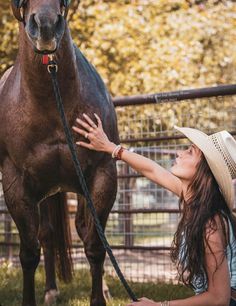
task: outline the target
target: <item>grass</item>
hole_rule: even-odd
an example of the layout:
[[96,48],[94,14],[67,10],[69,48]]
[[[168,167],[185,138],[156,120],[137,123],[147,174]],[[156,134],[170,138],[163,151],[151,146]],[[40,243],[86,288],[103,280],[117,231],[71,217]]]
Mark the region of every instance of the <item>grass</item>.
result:
[[[76,273],[72,283],[68,284],[59,283],[60,292],[61,292],[57,305],[64,306],[89,306],[89,298],[91,285],[91,281],[89,272],[85,270],[76,271]],[[13,268],[7,264],[3,264],[0,268],[0,306],[21,306],[22,290],[22,277],[21,270],[17,268]],[[180,285],[176,285],[160,283],[159,284],[149,283],[138,283],[130,282],[131,287],[132,289],[138,297],[146,296],[157,301],[168,299],[175,299],[187,297],[193,295],[192,291]],[[126,292],[117,278],[107,276],[106,280],[113,298],[106,306],[121,306],[126,305],[129,301],[129,299]],[[44,272],[42,268],[39,268],[36,273],[36,288],[37,306],[43,306],[44,290]]]

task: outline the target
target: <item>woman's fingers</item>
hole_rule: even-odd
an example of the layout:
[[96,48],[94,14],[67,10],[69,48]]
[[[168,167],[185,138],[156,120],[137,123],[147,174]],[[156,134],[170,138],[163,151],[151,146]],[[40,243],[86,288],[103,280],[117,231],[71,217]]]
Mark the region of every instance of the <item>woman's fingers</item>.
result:
[[97,120],[99,128],[100,127],[102,127],[102,122],[99,116],[95,113],[94,114]]
[[84,136],[84,137],[88,134],[87,131],[81,129],[75,126],[73,126],[72,129],[76,132]]
[[91,126],[82,120],[78,118],[77,117],[76,122],[82,126],[88,131],[90,132],[92,128]]
[[125,306],[137,306],[135,305],[139,306],[137,305],[144,306],[159,305],[159,303],[157,303],[151,300],[144,297],[140,299],[136,302],[133,302]]
[[129,304],[125,306],[134,306],[139,305],[140,300],[139,300],[135,302],[132,302]]
[[73,126],[72,129],[76,132],[80,134],[85,137],[85,138],[89,140],[93,140],[96,135],[92,134],[94,133],[89,133],[86,131],[79,128],[75,126]]
[[83,115],[86,120],[90,125],[92,128],[97,128],[97,126],[88,115],[84,113]]
[[87,143],[80,141],[75,143],[78,145],[86,148],[87,148],[91,150],[94,150],[94,147],[90,144],[92,143]]
[[83,114],[84,119],[85,118],[86,122],[78,118],[77,117],[76,121],[82,128],[75,126],[71,128],[77,133],[83,136],[87,139],[88,139],[90,143],[78,141],[76,144],[86,148],[99,151],[103,151],[109,141],[108,137],[107,136],[103,131],[101,119],[99,118],[97,114],[94,114],[97,120],[98,124],[98,127],[87,114]]
[[87,131],[91,132],[95,129],[99,127],[103,128],[102,127],[102,122],[98,115],[94,113],[95,116],[97,120],[98,125],[96,125],[93,121],[87,114],[83,114],[83,116],[87,122],[84,121],[78,118],[76,120],[77,123],[84,127]]

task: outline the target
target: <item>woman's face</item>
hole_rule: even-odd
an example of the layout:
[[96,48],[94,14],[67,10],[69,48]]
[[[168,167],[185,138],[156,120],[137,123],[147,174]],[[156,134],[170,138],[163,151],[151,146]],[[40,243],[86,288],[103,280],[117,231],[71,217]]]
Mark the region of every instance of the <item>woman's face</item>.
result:
[[197,165],[199,162],[201,158],[202,153],[201,150],[195,145],[193,144],[189,146],[189,148],[183,151],[177,151],[177,156],[173,166],[171,168],[170,172],[179,178],[183,181],[187,182],[191,182],[195,174],[197,169]]

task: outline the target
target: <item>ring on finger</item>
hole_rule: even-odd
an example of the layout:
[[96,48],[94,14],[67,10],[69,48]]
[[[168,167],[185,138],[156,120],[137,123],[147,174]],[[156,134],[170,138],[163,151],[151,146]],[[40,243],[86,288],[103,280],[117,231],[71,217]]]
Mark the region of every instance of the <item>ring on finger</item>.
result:
[[84,137],[87,138],[88,138],[88,133],[85,133]]

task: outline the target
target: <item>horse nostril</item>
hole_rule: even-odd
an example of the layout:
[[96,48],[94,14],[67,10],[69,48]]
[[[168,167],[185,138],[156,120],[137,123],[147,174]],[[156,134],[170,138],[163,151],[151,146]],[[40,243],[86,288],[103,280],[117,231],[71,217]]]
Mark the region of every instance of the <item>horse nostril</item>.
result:
[[39,30],[37,22],[35,18],[35,14],[32,14],[29,19],[28,27],[28,31],[31,37],[36,38],[38,35]]
[[56,26],[56,32],[58,35],[62,35],[64,31],[64,19],[62,15],[60,14],[59,14],[57,19]]

